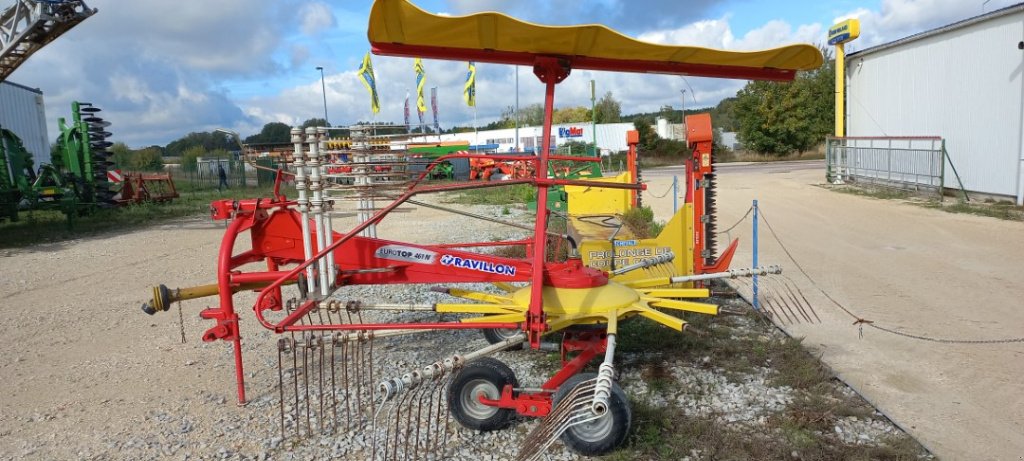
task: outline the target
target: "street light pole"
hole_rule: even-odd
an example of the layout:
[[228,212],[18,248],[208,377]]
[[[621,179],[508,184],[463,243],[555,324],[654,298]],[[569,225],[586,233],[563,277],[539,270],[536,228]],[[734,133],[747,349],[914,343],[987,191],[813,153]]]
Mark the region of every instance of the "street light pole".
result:
[[681,123],[684,123],[685,119],[685,97],[686,89],[682,89],[681,92],[682,97],[681,104]]
[[322,66],[317,66],[316,69],[320,71],[321,75],[322,91],[323,96],[324,114],[324,118],[326,126],[330,126],[327,110],[326,90],[325,85],[324,74],[324,70]]
[[518,64],[515,68],[515,104],[514,119],[515,133],[514,152],[520,152],[519,135],[519,68]]
[[596,103],[595,80],[591,79],[591,91],[592,113],[592,129],[593,151],[595,157],[599,157],[596,141]]

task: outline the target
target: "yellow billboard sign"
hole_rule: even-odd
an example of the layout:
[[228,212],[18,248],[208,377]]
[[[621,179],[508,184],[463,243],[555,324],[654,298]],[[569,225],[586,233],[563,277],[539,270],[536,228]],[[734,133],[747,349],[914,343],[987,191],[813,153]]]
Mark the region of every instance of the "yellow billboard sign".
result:
[[838,23],[829,28],[828,41],[828,45],[833,45],[842,44],[853,40],[859,37],[860,32],[859,21],[858,19],[852,18]]

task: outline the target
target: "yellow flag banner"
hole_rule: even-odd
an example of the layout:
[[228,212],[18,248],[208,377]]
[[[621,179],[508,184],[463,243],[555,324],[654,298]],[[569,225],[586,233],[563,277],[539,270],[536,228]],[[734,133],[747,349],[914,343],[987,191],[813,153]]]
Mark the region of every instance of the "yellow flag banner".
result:
[[476,103],[475,79],[476,73],[475,62],[470,61],[468,64],[468,70],[466,80],[464,87],[464,100],[468,106],[475,107]]
[[358,72],[358,76],[366,88],[370,95],[371,101],[371,109],[374,114],[379,113],[380,109],[378,96],[372,64],[369,51],[367,52],[360,68]]
[[426,73],[421,59],[417,57],[414,61],[414,70],[416,74],[417,100],[417,108],[418,112],[423,113],[427,111],[424,95],[424,89],[426,78]]

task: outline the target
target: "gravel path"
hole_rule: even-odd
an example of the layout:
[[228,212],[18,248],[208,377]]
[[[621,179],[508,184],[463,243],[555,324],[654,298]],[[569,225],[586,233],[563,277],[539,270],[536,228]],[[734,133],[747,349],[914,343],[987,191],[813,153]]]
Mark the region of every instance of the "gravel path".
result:
[[[203,343],[197,338],[211,322],[199,320],[197,312],[208,305],[207,299],[183,302],[186,343],[182,345],[176,309],[150,318],[138,309],[153,285],[163,283],[172,288],[211,283],[215,278],[215,256],[225,224],[195,218],[128,232],[0,252],[0,321],[7,333],[0,347],[0,384],[6,391],[0,403],[0,459],[360,459],[358,453],[366,453],[367,434],[313,437],[302,440],[280,438],[276,338],[245,314],[255,297],[250,293],[235,296],[242,315],[243,345],[250,403],[244,407],[235,406],[231,349],[228,343]],[[679,385],[657,391],[648,387],[640,370],[623,366],[621,383],[628,393],[659,405],[680,405],[698,415],[714,415],[729,423],[756,424],[791,401],[791,390],[766,384],[767,368],[738,381],[727,380],[711,366],[676,361],[665,365]],[[397,374],[457,352],[472,350],[487,345],[478,331],[463,331],[376,340],[375,376]],[[409,209],[381,227],[380,237],[417,242],[448,242],[515,237],[520,231],[490,223],[454,219],[431,210]],[[451,445],[444,459],[498,460],[511,458],[522,438],[537,421],[522,421],[509,430],[487,433],[468,431],[451,421]],[[405,285],[343,288],[337,297],[390,302],[432,302],[445,296]],[[540,354],[506,352],[495,355],[515,369],[521,383],[537,386],[556,368]],[[847,421],[837,431],[873,439],[893,430],[870,421]],[[528,219],[520,208],[505,216],[501,207],[473,206],[468,210],[514,220]],[[547,459],[566,460],[579,458],[556,442]],[[335,228],[346,229],[352,220],[340,220]],[[623,364],[638,358],[622,354]]]

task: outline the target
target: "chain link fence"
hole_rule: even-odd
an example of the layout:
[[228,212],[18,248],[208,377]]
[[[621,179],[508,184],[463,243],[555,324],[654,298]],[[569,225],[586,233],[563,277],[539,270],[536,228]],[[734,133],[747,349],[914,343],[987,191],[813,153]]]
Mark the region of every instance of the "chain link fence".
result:
[[[218,170],[218,164],[224,169],[226,182],[229,188],[260,187],[268,187],[274,184],[275,172],[256,168],[254,165],[241,160],[222,158],[224,159],[201,159],[197,161],[194,169],[186,169],[178,165],[169,166],[164,170],[170,174],[178,188],[205,189],[217,189],[220,185]],[[254,161],[256,165],[274,170],[280,168],[288,172],[289,165],[272,158],[261,158]],[[290,179],[286,175],[285,179]]]

